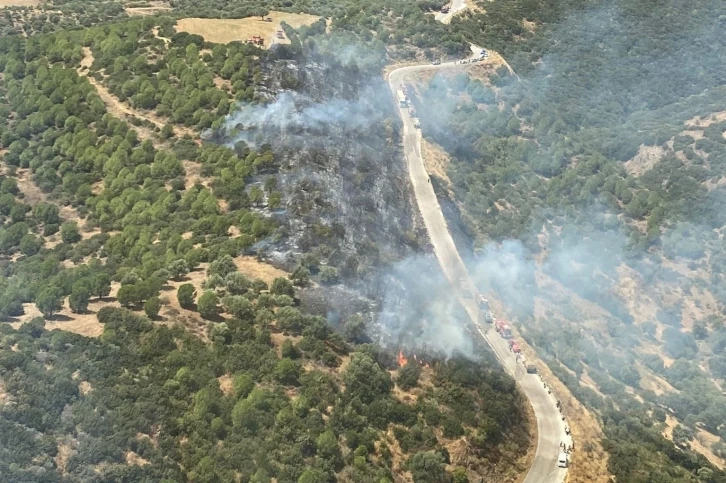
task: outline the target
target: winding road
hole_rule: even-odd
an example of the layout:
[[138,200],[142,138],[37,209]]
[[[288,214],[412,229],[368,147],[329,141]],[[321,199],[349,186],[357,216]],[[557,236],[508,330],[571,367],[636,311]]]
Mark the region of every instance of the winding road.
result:
[[[469,315],[478,333],[490,345],[507,372],[515,379],[532,406],[537,423],[538,435],[535,457],[523,483],[562,483],[568,470],[558,467],[557,461],[561,442],[571,441],[565,433],[565,426],[553,396],[544,387],[539,376],[526,373],[522,363],[518,363],[508,348],[507,342],[494,331],[489,331],[479,324],[479,309],[475,299],[462,297],[463,291],[473,292],[474,288],[465,265],[457,250],[425,167],[421,152],[421,132],[415,127],[407,109],[399,107],[403,123],[404,154],[417,203],[438,261],[445,275],[455,288],[461,285],[461,279],[465,282],[464,291],[457,290],[460,301]],[[461,68],[460,62],[448,62],[437,65],[419,65],[402,67],[391,72],[388,79],[390,88],[395,98],[397,90],[403,86],[407,76],[430,70]],[[478,53],[480,49],[472,46],[472,50]]]

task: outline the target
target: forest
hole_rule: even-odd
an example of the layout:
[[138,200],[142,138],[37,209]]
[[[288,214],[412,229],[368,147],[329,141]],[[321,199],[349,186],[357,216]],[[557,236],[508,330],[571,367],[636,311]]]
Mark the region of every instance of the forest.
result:
[[[490,252],[507,255],[506,244],[518,239],[518,276],[515,284],[491,274],[480,277],[481,287],[497,292],[521,325],[521,331],[575,395],[601,417],[611,470],[619,481],[723,481],[723,473],[688,448],[706,433],[716,439],[706,450],[717,458],[724,456],[726,401],[723,392],[724,292],[722,210],[726,122],[723,118],[725,65],[715,50],[723,46],[724,4],[706,0],[688,4],[681,2],[579,2],[514,2],[487,4],[485,13],[466,14],[452,21],[452,28],[503,54],[517,75],[502,68],[483,77],[480,72],[440,75],[418,85],[415,102],[425,136],[442,146],[452,157],[446,177],[438,182],[451,187],[462,206],[461,221],[473,241],[472,265],[489,266]],[[636,293],[624,289],[634,283]]]
[[[294,48],[274,52],[239,43],[212,45],[197,36],[174,32],[172,19],[151,17],[54,32],[0,38],[0,109],[8,122],[1,126],[0,223],[0,475],[14,482],[109,481],[247,481],[264,482],[392,481],[401,473],[416,482],[463,482],[484,476],[494,482],[514,479],[530,446],[529,415],[514,382],[500,370],[488,348],[476,347],[476,359],[428,354],[401,366],[390,347],[384,348],[368,335],[370,300],[356,305],[341,297],[354,287],[381,284],[375,274],[421,247],[398,182],[406,173],[393,163],[399,147],[388,141],[400,128],[385,114],[363,130],[325,133],[329,137],[356,135],[356,140],[337,150],[318,143],[298,150],[282,142],[214,142],[225,133],[227,116],[241,105],[267,105],[278,88],[295,89],[312,99],[321,81],[349,86],[351,74],[361,79],[350,97],[371,88],[360,66],[312,68],[321,61],[312,51]],[[281,259],[282,275],[267,281],[245,272],[242,258],[264,267],[263,254],[296,246],[300,252]],[[332,220],[329,212],[369,206],[381,192],[396,216],[378,220],[370,207],[364,223],[343,225],[344,215]],[[327,163],[342,172],[350,200],[335,200],[322,177],[299,176]],[[372,153],[391,158],[390,176],[379,181],[371,173]],[[82,317],[99,327],[97,337],[73,333],[70,326]]]

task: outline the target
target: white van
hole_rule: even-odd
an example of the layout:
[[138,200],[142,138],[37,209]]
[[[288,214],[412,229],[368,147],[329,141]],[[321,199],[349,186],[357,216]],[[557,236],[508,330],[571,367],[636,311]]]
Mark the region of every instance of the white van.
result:
[[568,466],[568,455],[565,453],[559,453],[558,460],[558,467],[563,468],[567,468]]

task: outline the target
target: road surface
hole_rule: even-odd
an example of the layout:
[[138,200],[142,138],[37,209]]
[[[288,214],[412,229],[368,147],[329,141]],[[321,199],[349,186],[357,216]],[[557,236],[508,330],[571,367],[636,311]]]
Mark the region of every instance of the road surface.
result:
[[[506,370],[517,382],[533,407],[538,429],[537,449],[533,463],[523,483],[561,483],[566,475],[566,469],[558,468],[557,459],[560,449],[560,443],[570,441],[565,432],[565,426],[553,395],[548,393],[538,375],[527,374],[523,364],[516,361],[514,355],[509,351],[507,342],[492,329],[487,334],[487,328],[479,325],[479,309],[474,298],[464,298],[458,289],[460,301],[469,315],[480,336],[488,342]],[[445,275],[454,287],[461,286],[460,280],[465,280],[464,289],[472,293],[474,287],[449,231],[421,155],[421,132],[415,128],[406,108],[399,108],[403,123],[404,154],[417,203],[439,263]],[[437,65],[423,65],[402,67],[390,73],[389,84],[395,99],[397,90],[403,86],[406,77],[411,74],[434,69],[449,69],[461,66],[460,62],[450,62]],[[477,48],[471,49],[478,52]]]
[[451,6],[450,11],[446,14],[439,12],[435,14],[435,19],[445,24],[449,23],[454,15],[463,10],[466,9],[466,0],[451,0]]

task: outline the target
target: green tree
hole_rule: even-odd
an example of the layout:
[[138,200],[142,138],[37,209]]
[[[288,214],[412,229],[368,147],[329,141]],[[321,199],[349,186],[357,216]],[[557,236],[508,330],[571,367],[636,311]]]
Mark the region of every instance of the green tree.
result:
[[253,186],[250,190],[248,197],[249,201],[253,203],[257,208],[264,199],[264,193],[262,189],[258,186]]
[[451,483],[451,476],[446,472],[444,459],[441,454],[432,452],[419,452],[409,458],[406,465],[412,476],[414,483]]
[[299,363],[284,357],[278,361],[275,370],[275,376],[278,382],[285,385],[299,385],[299,379],[302,369]]
[[366,326],[364,318],[358,314],[353,314],[344,323],[343,331],[346,339],[351,342],[360,343],[365,340]]
[[91,277],[90,282],[90,291],[99,298],[101,299],[105,296],[109,295],[111,290],[111,278],[107,273],[103,272],[97,272]]
[[32,234],[26,234],[21,238],[19,246],[21,253],[27,256],[31,256],[37,254],[43,246],[43,241],[39,239],[39,238]]
[[361,401],[365,404],[371,403],[376,399],[389,394],[392,384],[389,374],[381,369],[380,366],[367,354],[358,352],[352,354],[350,362],[343,373],[343,380],[345,384],[347,393],[354,397],[359,397]]
[[197,308],[201,316],[206,319],[213,318],[218,314],[219,310],[218,303],[219,305],[219,297],[215,292],[211,291],[205,291],[199,299],[197,306]]
[[330,476],[325,472],[319,469],[315,468],[306,468],[303,472],[298,479],[298,483],[328,483],[330,480]]
[[235,375],[233,382],[233,390],[235,395],[237,399],[243,399],[247,397],[255,386],[254,381],[250,375],[245,373]]
[[240,320],[252,320],[254,316],[254,308],[251,302],[245,297],[237,295],[224,297],[222,300],[222,305],[225,312]]
[[180,286],[177,291],[177,298],[179,303],[181,307],[186,308],[191,308],[194,306],[196,294],[196,290],[192,284],[188,283]]
[[72,291],[69,297],[69,306],[72,312],[77,313],[84,312],[87,310],[91,293],[89,283],[85,280],[80,280],[73,284]]
[[81,240],[81,236],[76,222],[70,221],[69,222],[63,223],[61,227],[61,238],[63,243],[67,244],[71,244],[76,243]]
[[62,295],[60,290],[55,287],[44,287],[37,295],[35,299],[36,306],[44,316],[51,317],[62,308]]
[[405,364],[399,371],[398,376],[396,380],[396,384],[403,390],[408,390],[413,388],[417,386],[419,378],[421,373],[421,369],[415,364]]
[[290,281],[282,277],[278,277],[273,280],[270,290],[270,294],[271,293],[275,295],[286,295],[294,298],[295,292],[293,285]]
[[152,296],[145,302],[144,307],[144,311],[147,316],[151,319],[155,319],[158,315],[161,308],[161,302],[158,296]]
[[299,286],[303,287],[307,285],[309,281],[310,277],[310,271],[308,268],[301,265],[297,265],[299,266],[294,270],[292,274],[290,274],[290,278],[293,284]]
[[171,262],[167,267],[170,277],[174,280],[179,280],[185,275],[189,272],[189,267],[185,259],[178,259]]

